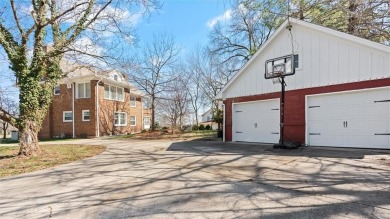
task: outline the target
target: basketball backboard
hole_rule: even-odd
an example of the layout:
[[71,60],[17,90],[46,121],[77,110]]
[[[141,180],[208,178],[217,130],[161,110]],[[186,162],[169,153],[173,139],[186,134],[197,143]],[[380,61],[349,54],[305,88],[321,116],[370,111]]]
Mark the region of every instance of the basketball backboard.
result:
[[294,61],[294,55],[292,54],[290,55],[289,55],[272,59],[266,61],[265,66],[265,78],[267,79],[276,78],[284,76],[287,76],[295,74]]

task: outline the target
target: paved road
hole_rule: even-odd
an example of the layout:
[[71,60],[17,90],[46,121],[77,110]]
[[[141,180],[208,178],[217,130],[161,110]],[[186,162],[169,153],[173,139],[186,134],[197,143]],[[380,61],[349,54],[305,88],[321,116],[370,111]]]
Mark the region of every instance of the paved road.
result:
[[344,218],[390,218],[390,180],[389,151],[385,151],[308,148],[291,151],[287,150],[275,150],[268,146],[214,142],[196,142],[93,140],[81,140],[66,143],[82,143],[107,145],[108,149],[103,153],[92,158],[33,173],[0,179],[0,218],[170,218]]

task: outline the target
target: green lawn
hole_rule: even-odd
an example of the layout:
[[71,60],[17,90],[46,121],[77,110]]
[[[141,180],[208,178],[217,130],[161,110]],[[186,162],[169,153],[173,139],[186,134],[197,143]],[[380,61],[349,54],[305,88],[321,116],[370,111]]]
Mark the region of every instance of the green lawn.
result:
[[68,163],[96,155],[104,151],[106,147],[104,146],[75,145],[74,145],[44,145],[40,146],[42,151],[38,156],[24,157],[17,156],[20,147],[0,146],[0,177],[4,177],[9,176],[30,172]]

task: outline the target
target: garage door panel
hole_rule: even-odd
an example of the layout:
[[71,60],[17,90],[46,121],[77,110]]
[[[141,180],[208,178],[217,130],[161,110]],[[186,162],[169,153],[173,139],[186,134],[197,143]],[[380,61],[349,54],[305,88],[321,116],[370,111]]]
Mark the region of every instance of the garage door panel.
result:
[[389,118],[384,118],[386,119],[382,119],[372,120],[368,121],[367,126],[367,130],[371,131],[370,132],[370,134],[383,133],[389,133],[390,131],[390,125],[388,121],[389,121]]
[[279,131],[279,100],[274,99],[272,100],[251,102],[245,103],[235,104],[233,112],[234,112],[233,121],[233,140],[236,141],[257,142],[274,143],[278,142],[279,136],[271,133]]
[[[385,134],[390,132],[390,88],[380,88],[382,89],[364,90],[356,92],[349,92],[325,95],[311,96],[307,97],[307,122],[308,142],[310,145],[325,146],[359,147],[370,148],[385,148],[390,149],[390,136]],[[316,108],[309,108],[314,104],[320,106]],[[310,133],[321,133],[313,136]]]
[[373,90],[369,92],[367,92],[366,101],[367,103],[371,103],[377,101],[388,100],[389,98],[389,91],[387,90]]
[[376,148],[380,147],[381,148],[388,148],[388,147],[390,144],[390,137],[386,135],[375,135],[371,136],[368,136],[367,141],[367,147]]

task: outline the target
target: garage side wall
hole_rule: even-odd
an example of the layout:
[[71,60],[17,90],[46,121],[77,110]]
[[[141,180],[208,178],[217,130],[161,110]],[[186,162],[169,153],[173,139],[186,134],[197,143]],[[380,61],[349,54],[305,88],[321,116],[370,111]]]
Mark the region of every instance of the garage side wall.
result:
[[[289,91],[286,92],[285,119],[285,138],[292,141],[298,141],[305,144],[305,106],[306,96],[309,95],[337,92],[382,87],[390,86],[390,78],[385,79],[375,80],[360,82],[350,83],[339,85],[335,85]],[[260,100],[280,98],[280,92],[233,98],[224,99],[225,109],[225,141],[232,141],[233,132],[232,127],[233,108],[233,103],[237,103]]]

